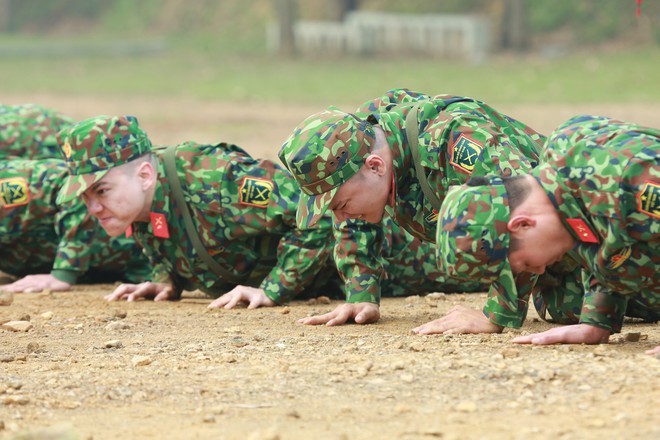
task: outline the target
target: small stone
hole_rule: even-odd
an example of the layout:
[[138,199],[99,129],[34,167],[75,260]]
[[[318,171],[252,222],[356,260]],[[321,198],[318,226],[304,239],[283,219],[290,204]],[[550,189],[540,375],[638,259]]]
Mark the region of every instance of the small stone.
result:
[[420,300],[420,296],[418,295],[412,295],[414,296],[409,296],[405,298],[405,303],[410,304],[417,302]]
[[121,348],[123,345],[121,341],[119,340],[109,340],[104,343],[104,347],[107,348]]
[[203,423],[215,423],[216,421],[215,417],[211,415],[207,415],[202,419]]
[[3,324],[1,328],[15,332],[27,332],[33,328],[33,324],[28,321],[22,320],[17,321],[10,321]]
[[0,353],[0,363],[7,363],[12,362],[16,359],[15,358],[13,355],[6,353]]
[[113,316],[118,319],[123,319],[127,317],[127,312],[122,310],[116,310],[113,312]]
[[300,419],[301,417],[297,410],[291,410],[290,411],[286,413],[287,417],[295,418],[296,419]]
[[456,406],[456,410],[462,412],[472,413],[476,411],[478,409],[476,403],[472,401],[462,401]]
[[119,321],[115,321],[110,323],[105,326],[105,329],[111,331],[121,330],[130,329],[130,325],[124,322]]
[[54,314],[52,311],[46,311],[40,315],[41,318],[45,320],[50,320],[53,318]]
[[504,358],[514,358],[519,356],[520,355],[520,351],[518,349],[514,348],[504,348],[500,353],[503,357]]
[[131,362],[134,367],[142,366],[146,366],[152,363],[152,359],[147,356],[143,356],[137,355],[132,358]]
[[641,338],[641,333],[639,332],[627,332],[624,337],[624,341],[629,342],[639,342]]
[[410,350],[416,352],[421,352],[425,350],[425,349],[424,345],[418,342],[412,342],[409,347]]
[[289,314],[290,312],[290,308],[288,307],[284,307],[280,310],[280,314]]
[[318,304],[323,304],[328,305],[326,304],[331,304],[331,301],[329,297],[325,296],[321,296],[317,297]]
[[427,295],[426,296],[425,298],[429,300],[435,300],[433,301],[441,300],[445,300],[446,298],[446,294],[444,293],[439,293],[435,292],[437,293],[431,293]]
[[412,383],[414,380],[414,376],[411,374],[403,374],[400,376],[400,380],[403,382],[408,383]]
[[19,395],[8,395],[3,398],[3,404],[6,405],[27,405],[30,401],[28,397],[27,396]]
[[14,299],[14,295],[13,292],[6,291],[4,290],[0,290],[0,306],[8,306],[12,304]]
[[27,352],[29,353],[33,353],[42,352],[43,350],[42,348],[41,350],[40,344],[36,342],[29,342],[27,345]]

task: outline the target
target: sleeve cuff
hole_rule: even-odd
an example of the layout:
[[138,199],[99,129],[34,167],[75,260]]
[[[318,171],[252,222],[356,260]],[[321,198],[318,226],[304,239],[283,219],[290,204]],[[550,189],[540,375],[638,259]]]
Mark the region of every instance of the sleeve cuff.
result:
[[55,269],[51,271],[51,275],[57,279],[72,285],[76,284],[78,278],[80,274],[77,271],[60,269]]

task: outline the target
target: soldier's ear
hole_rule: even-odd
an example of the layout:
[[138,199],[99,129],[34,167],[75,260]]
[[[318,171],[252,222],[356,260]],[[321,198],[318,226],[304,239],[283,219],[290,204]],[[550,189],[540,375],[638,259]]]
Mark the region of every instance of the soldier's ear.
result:
[[139,179],[142,185],[143,189],[148,188],[154,184],[157,178],[156,171],[150,161],[144,161],[137,166],[136,172]]
[[510,233],[518,233],[523,232],[528,229],[532,227],[536,226],[536,219],[529,215],[525,214],[519,214],[511,217],[508,223],[507,222],[507,227]]
[[370,154],[365,160],[365,166],[370,172],[374,172],[379,175],[385,175],[386,171],[386,165],[384,160],[379,155],[375,154]]

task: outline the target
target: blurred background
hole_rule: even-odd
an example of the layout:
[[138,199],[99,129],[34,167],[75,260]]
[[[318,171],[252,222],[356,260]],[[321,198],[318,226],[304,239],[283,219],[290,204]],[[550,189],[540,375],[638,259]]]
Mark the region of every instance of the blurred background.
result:
[[134,114],[155,142],[169,144],[189,140],[238,143],[256,156],[275,158],[280,144],[303,118],[331,104],[348,111],[394,87],[404,87],[432,94],[446,93],[476,97],[546,133],[576,113],[602,114],[660,127],[660,1],[649,0],[353,0],[0,0],[0,104],[34,102],[52,107],[81,120],[98,114]]

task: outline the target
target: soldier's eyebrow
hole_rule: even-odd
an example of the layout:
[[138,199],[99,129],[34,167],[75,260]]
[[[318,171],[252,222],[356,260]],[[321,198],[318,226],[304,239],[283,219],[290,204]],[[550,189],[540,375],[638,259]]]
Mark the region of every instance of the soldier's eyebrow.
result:
[[99,181],[97,182],[96,182],[89,187],[88,190],[94,191],[105,182]]

